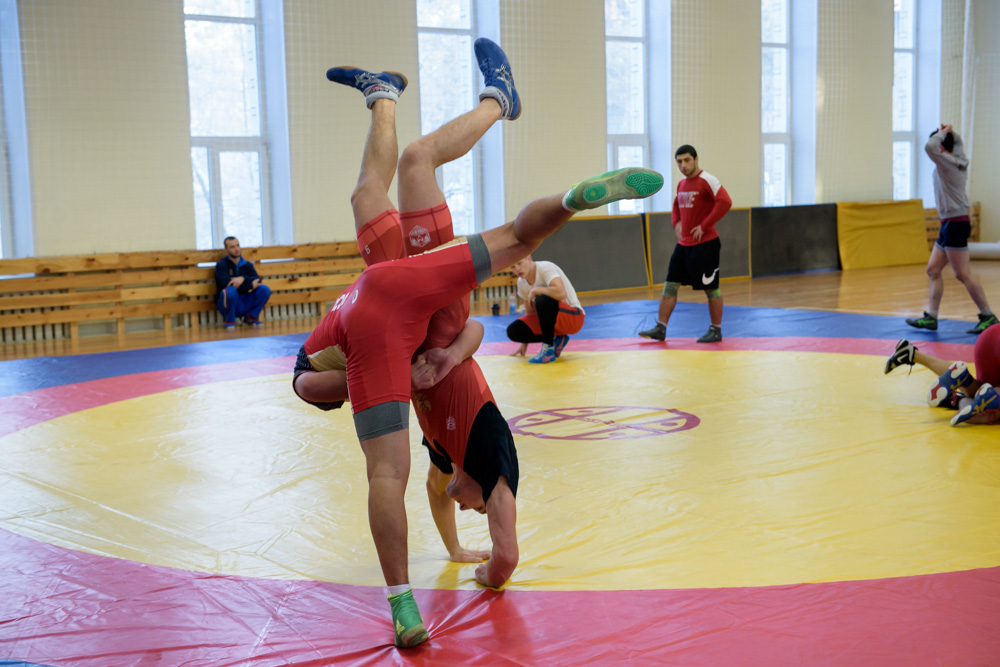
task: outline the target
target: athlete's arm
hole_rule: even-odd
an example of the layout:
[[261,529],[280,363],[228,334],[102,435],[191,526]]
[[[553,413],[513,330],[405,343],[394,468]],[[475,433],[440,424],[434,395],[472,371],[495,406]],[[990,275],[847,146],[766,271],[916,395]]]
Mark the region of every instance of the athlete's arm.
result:
[[482,585],[493,588],[499,588],[509,579],[517,566],[519,555],[516,533],[516,505],[515,498],[507,482],[506,477],[501,476],[486,505],[486,510],[493,547],[489,561],[476,568],[476,582]]
[[677,197],[675,196],[673,203],[671,218],[671,222],[678,240],[680,240],[682,235],[681,228],[681,222],[680,211]]
[[546,286],[536,285],[532,287],[528,298],[533,302],[534,298],[540,295],[548,296],[557,301],[564,301],[567,296],[564,282],[561,278],[557,277],[552,279],[550,283]]
[[719,190],[715,195],[713,207],[706,218],[701,224],[703,230],[707,231],[714,228],[717,222],[729,211],[732,206],[732,201],[730,196],[724,187],[720,186]]
[[446,487],[452,476],[444,473],[431,462],[429,468],[426,486],[430,508],[439,533],[452,561],[456,562],[477,563],[481,562],[490,556],[490,552],[486,551],[472,550],[462,547],[458,539],[455,518],[455,502],[447,496]]
[[418,389],[426,389],[433,386],[442,379],[456,366],[464,360],[472,356],[479,347],[484,336],[484,327],[479,321],[470,319],[466,321],[463,329],[447,348],[434,348],[427,350],[417,358],[411,367],[411,380],[414,387]]
[[349,400],[347,385],[346,372],[339,370],[328,370],[326,371],[313,371],[301,373],[293,380],[295,389],[299,395],[305,400],[312,403],[328,403]]

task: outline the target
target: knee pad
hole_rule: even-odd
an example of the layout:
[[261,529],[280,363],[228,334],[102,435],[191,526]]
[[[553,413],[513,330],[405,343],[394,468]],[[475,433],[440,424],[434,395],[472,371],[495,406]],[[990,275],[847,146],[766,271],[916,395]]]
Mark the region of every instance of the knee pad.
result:
[[678,295],[681,284],[677,282],[665,282],[663,290],[663,296],[668,297],[675,297]]
[[708,300],[711,301],[716,299],[722,296],[720,288],[716,288],[711,290],[706,290],[706,295]]

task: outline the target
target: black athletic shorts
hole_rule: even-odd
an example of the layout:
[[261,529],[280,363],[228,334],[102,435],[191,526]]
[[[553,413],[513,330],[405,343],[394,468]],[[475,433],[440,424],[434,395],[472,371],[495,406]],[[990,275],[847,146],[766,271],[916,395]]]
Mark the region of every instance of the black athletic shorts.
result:
[[[512,435],[508,425],[495,404],[487,402],[480,410],[475,419],[471,428],[462,469],[482,487],[484,502],[488,500],[497,483],[499,477],[503,475],[516,498],[519,476],[518,459]],[[444,473],[449,475],[453,474],[452,461],[442,447],[436,443],[432,447],[425,436],[422,443],[428,450],[431,462]]]
[[955,218],[947,219],[941,221],[941,226],[939,235],[936,241],[936,245],[942,249],[966,249],[968,246],[968,239],[971,234],[971,222],[968,216],[963,216]]
[[294,368],[292,386],[293,384],[293,390],[299,398],[307,403],[325,411],[341,408],[345,401],[338,401],[322,403],[312,402],[305,399],[300,396],[295,388],[295,381],[298,376],[305,372],[316,372],[311,366],[303,344],[299,351]]
[[696,290],[710,290],[717,289],[719,285],[719,277],[721,242],[718,237],[709,241],[693,246],[676,245],[670,260],[666,281],[689,285]]

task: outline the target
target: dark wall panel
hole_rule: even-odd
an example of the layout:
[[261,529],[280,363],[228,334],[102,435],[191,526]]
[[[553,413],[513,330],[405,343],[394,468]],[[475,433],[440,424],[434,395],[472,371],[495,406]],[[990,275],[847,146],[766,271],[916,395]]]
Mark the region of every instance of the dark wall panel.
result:
[[821,204],[783,207],[764,207],[752,209],[752,269],[755,276],[810,270],[839,268],[837,228],[837,209],[835,204]]
[[[749,258],[750,236],[750,211],[746,209],[731,209],[716,226],[721,240],[720,273],[721,278],[750,276]],[[669,213],[655,213],[649,215],[650,246],[653,284],[660,284],[664,282],[672,253],[677,242],[676,235],[671,225],[671,217]]]
[[648,287],[641,216],[630,216],[579,218],[572,219],[552,236],[545,240],[533,255],[533,259],[552,261],[562,268],[577,292],[643,287]]

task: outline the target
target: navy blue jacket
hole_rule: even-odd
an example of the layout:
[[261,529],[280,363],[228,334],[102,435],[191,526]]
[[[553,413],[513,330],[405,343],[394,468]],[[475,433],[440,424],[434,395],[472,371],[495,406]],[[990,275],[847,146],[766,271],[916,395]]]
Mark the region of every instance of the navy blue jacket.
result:
[[252,262],[240,257],[238,264],[234,264],[227,256],[218,261],[215,267],[216,299],[226,287],[232,278],[238,276],[243,276],[244,280],[237,290],[240,295],[248,293],[253,290],[252,281],[259,278]]

